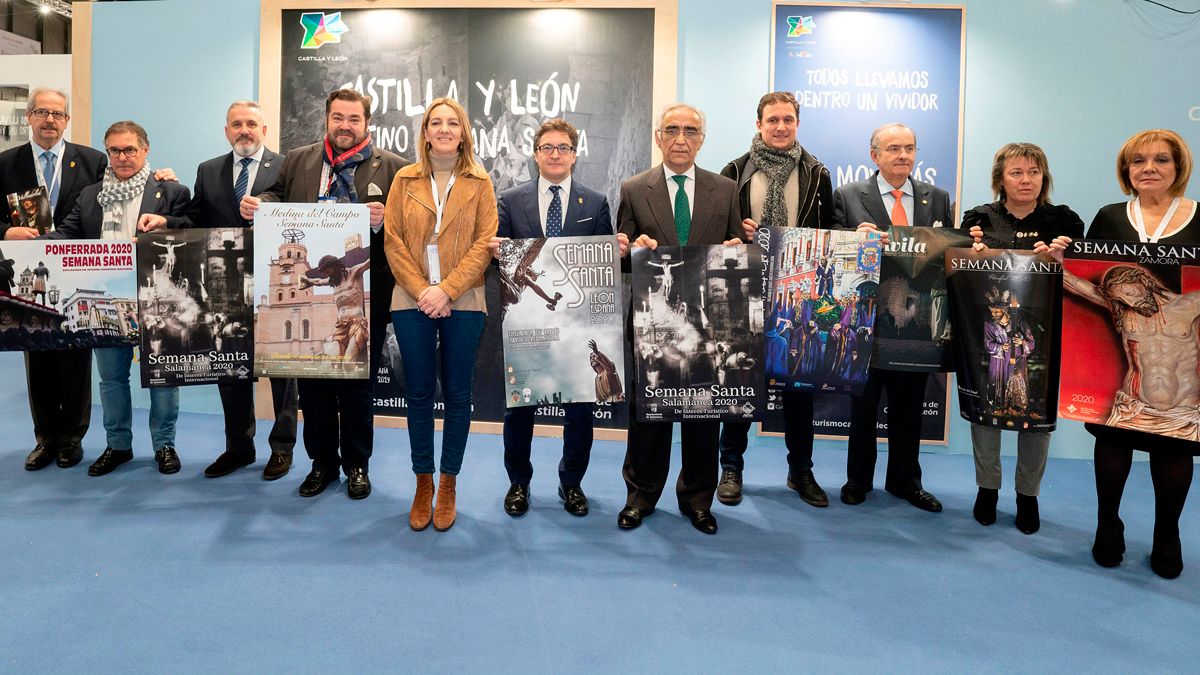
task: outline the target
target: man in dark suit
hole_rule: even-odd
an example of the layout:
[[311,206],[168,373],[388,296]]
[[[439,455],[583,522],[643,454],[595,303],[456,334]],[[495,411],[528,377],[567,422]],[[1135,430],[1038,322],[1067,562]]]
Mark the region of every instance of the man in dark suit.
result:
[[[703,143],[705,130],[703,113],[690,105],[677,103],[667,106],[660,115],[654,137],[662,153],[664,163],[622,182],[618,215],[619,237],[635,246],[686,245],[741,244],[743,231],[736,182],[695,166],[695,158]],[[627,486],[627,501],[618,518],[619,528],[634,529],[654,510],[668,477],[673,426],[670,422],[639,423],[631,413],[623,475]],[[718,422],[694,421],[680,423],[682,443],[682,466],[676,489],[679,507],[697,530],[715,535],[718,525],[710,510],[718,480]]]
[[[919,448],[924,395],[929,374],[871,368],[862,395],[851,397],[851,424],[847,462],[847,481],[841,492],[841,502],[851,505],[861,504],[872,487],[877,451],[876,423],[878,406],[885,389],[888,397],[888,463],[885,485],[887,491],[926,511],[941,512],[942,506],[935,496],[922,488]],[[840,228],[885,232],[896,226],[954,227],[953,204],[947,191],[910,177],[916,158],[916,140],[914,130],[894,122],[876,129],[870,139],[870,154],[879,171],[866,180],[842,185],[834,194],[835,219]]]
[[[374,146],[369,131],[371,99],[351,89],[334,90],[326,99],[326,136],[322,141],[288,152],[276,182],[258,196],[245,195],[240,202],[240,217],[251,221],[262,200],[301,203],[335,201],[366,204],[371,212],[372,329],[376,326],[379,307],[388,307],[392,288],[382,288],[375,279],[390,270],[383,251],[382,232],[384,205],[395,173],[406,164],[398,155]],[[371,490],[368,472],[373,446],[373,401],[371,380],[304,379],[298,379],[299,405],[305,420],[303,433],[306,450],[314,464],[298,490],[303,497],[314,497],[339,478],[339,465],[348,477],[347,492],[352,499],[366,498]],[[378,345],[372,345],[372,361],[378,354]],[[380,342],[374,330],[372,342]]]
[[[41,186],[47,189],[55,227],[60,226],[70,213],[83,188],[99,181],[107,164],[104,154],[88,147],[65,141],[63,135],[69,121],[69,102],[65,92],[38,87],[31,92],[25,113],[31,142],[0,153],[0,200],[9,194]],[[25,352],[30,407],[36,444],[24,463],[27,470],[39,470],[54,462],[64,468],[78,464],[83,456],[81,442],[90,424],[92,355],[90,348],[42,352]],[[6,240],[30,239],[39,235],[34,228],[10,227],[8,221],[1,221],[0,230]]]
[[[609,206],[605,195],[573,181],[572,173],[578,139],[578,131],[563,119],[553,119],[543,122],[534,137],[534,156],[539,172],[538,179],[506,190],[498,196],[498,236],[492,239],[493,254],[498,255],[500,241],[509,238],[530,238],[609,235],[613,233]],[[588,513],[588,501],[581,488],[581,482],[588,466],[593,439],[594,403],[564,403],[563,454],[559,467],[560,486],[558,492],[568,513],[582,517]],[[530,458],[536,405],[506,409],[504,424],[504,462],[511,484],[504,501],[505,510],[511,517],[526,514],[529,504],[529,484],[534,471]]]
[[[245,227],[251,224],[240,216],[239,205],[242,196],[259,194],[277,181],[284,158],[266,148],[263,143],[266,127],[260,106],[254,101],[234,101],[228,109],[224,131],[233,151],[201,163],[197,170],[194,194],[188,212],[189,222],[196,227]],[[226,449],[203,473],[208,477],[221,477],[254,462],[256,422],[252,382],[224,383],[218,385],[225,418]],[[275,420],[268,440],[272,453],[263,471],[264,480],[276,480],[290,470],[297,431],[297,395],[295,378],[270,378]]]
[[[750,151],[726,165],[720,174],[737,181],[740,207],[746,236],[752,240],[758,224],[780,227],[830,228],[834,225],[831,178],[828,169],[797,141],[799,103],[790,92],[772,92],[763,96],[758,104],[756,125],[758,130]],[[819,507],[828,506],[828,498],[812,473],[814,399],[810,392],[781,391],[788,467],[787,486],[796,491],[806,503]],[[720,440],[722,473],[716,495],[722,503],[736,506],[742,499],[742,476],[750,422],[725,422],[722,427]]]
[[[112,124],[105,133],[104,140],[110,166],[105,171],[102,181],[83,189],[69,216],[52,232],[43,236],[49,239],[104,239],[133,240],[138,233],[185,226],[190,191],[175,181],[161,181],[152,176],[146,160],[150,147],[145,129],[130,120]],[[133,346],[95,349],[107,442],[107,448],[87,472],[93,476],[105,475],[132,458],[132,405],[129,380],[133,356]],[[150,432],[160,473],[171,474],[180,471],[180,462],[175,449],[175,431],[178,412],[178,387],[155,387],[150,389]]]

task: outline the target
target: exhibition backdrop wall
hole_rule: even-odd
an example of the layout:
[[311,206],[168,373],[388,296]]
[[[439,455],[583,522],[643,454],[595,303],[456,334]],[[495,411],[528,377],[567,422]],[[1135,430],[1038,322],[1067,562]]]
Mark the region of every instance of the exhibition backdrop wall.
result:
[[[1200,149],[1200,75],[1193,66],[1200,61],[1200,18],[1178,15],[1137,0],[960,0],[949,4],[966,6],[966,75],[961,202],[967,207],[990,201],[989,176],[992,153],[1011,140],[1035,141],[1047,150],[1055,178],[1055,201],[1070,204],[1087,222],[1100,206],[1122,199],[1115,182],[1115,151],[1132,132],[1155,126],[1178,129],[1194,149]],[[171,165],[190,186],[197,163],[229,149],[220,130],[228,101],[258,95],[259,0],[170,0],[161,2],[92,4],[90,130],[94,143],[109,122],[132,117],[146,125],[152,141],[151,160],[155,166]],[[771,0],[678,0],[677,96],[704,109],[710,131],[697,163],[713,171],[748,150],[757,99],[770,85]],[[1090,456],[1091,440],[1076,423],[1063,422],[1051,448],[1056,456]],[[220,409],[215,392],[184,391],[184,409],[216,412]],[[954,410],[949,452],[969,452],[967,427]],[[891,51],[922,48],[898,34],[894,42],[877,45],[882,59]],[[863,130],[861,144],[865,156],[869,130]],[[800,140],[805,135],[802,110]],[[133,29],[137,40],[124,38]]]

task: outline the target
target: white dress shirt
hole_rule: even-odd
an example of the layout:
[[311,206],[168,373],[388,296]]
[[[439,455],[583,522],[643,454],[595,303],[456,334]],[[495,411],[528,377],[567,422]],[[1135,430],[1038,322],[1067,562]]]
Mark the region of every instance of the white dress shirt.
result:
[[667,182],[669,200],[672,208],[672,212],[674,212],[675,200],[678,189],[678,185],[674,178],[677,175],[683,175],[688,178],[684,183],[685,193],[688,199],[689,217],[691,217],[694,212],[695,176],[695,165],[690,166],[683,174],[677,174],[664,163],[663,167]]
[[[539,174],[538,183],[538,200],[540,220],[543,236],[547,234],[546,226],[548,211],[553,195],[550,186],[555,184]],[[563,221],[560,225],[564,231],[566,227],[566,215],[572,182],[572,177],[569,175],[557,184],[562,188],[559,192]]]
[[895,189],[903,189],[902,204],[906,214],[909,225],[919,225],[914,220],[914,206],[913,187],[910,179],[906,178],[905,183],[899,188],[895,188],[883,178],[882,174],[877,174],[877,181],[886,212],[889,217],[889,219],[895,204],[895,197],[890,193]]
[[[32,148],[35,172],[39,185],[47,189],[47,197],[50,201],[51,217],[57,205],[50,199],[53,191],[53,186],[46,184],[42,164],[42,154],[48,151],[39,145],[32,139],[29,143]],[[55,154],[55,164],[54,183],[58,184],[61,190],[63,155],[65,151],[65,139],[61,138],[48,150]]]
[[[245,170],[249,172],[247,187],[247,195],[251,194],[257,174],[260,165],[265,152],[265,146],[261,145],[256,153],[250,156],[252,160]],[[243,158],[235,152],[231,152],[233,159],[233,186],[236,186],[242,169],[241,161]]]

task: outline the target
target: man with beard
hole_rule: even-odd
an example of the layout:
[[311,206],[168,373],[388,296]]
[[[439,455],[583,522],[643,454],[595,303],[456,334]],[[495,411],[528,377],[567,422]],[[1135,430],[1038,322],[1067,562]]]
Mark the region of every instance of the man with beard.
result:
[[1193,324],[1200,316],[1200,292],[1177,294],[1170,291],[1145,269],[1131,265],[1116,265],[1105,272],[1098,285],[1082,279],[1063,269],[1065,290],[1110,310],[1128,365],[1122,386],[1116,393],[1112,409],[1105,425],[1200,441],[1200,376],[1198,369],[1200,350]]
[[[194,194],[187,217],[194,227],[247,227],[251,224],[239,214],[239,201],[246,195],[257,195],[276,182],[285,157],[270,150],[262,143],[267,129],[260,106],[254,101],[239,100],[232,103],[227,111],[224,133],[233,150],[198,165]],[[255,443],[256,421],[252,382],[231,382],[217,384],[224,412],[226,444],[224,452],[204,470],[204,475],[211,478],[224,476],[255,461]],[[290,470],[297,431],[297,386],[294,378],[271,378],[270,383],[275,420],[268,438],[271,454],[262,474],[264,480],[277,480]]]
[[[405,165],[399,156],[374,146],[369,131],[371,99],[351,89],[336,89],[326,99],[326,137],[321,141],[289,152],[273,185],[257,197],[246,194],[240,202],[240,217],[251,221],[261,201],[365,203],[370,208],[371,256],[383,256],[382,226],[385,200],[396,172]],[[313,465],[298,491],[304,497],[316,496],[337,479],[339,464],[348,477],[347,492],[353,500],[369,496],[368,462],[373,450],[373,402],[371,380],[367,379],[298,379],[299,404],[305,418],[304,443]],[[371,328],[386,325],[388,303],[394,283],[389,273],[385,276],[386,288],[380,285],[380,273],[391,269],[382,258],[373,267],[372,295],[376,297],[371,317]],[[374,330],[372,361],[376,362],[383,331]]]
[[[756,134],[752,137],[750,151],[726,165],[720,174],[736,181],[741,215],[746,238],[752,241],[758,225],[781,227],[830,228],[834,225],[831,177],[827,168],[797,141],[799,102],[790,92],[772,92],[761,97],[757,107]],[[828,506],[828,497],[813,476],[813,398],[812,393],[786,390],[781,393],[789,468],[785,484],[797,492],[806,503],[818,507]],[[724,504],[733,505],[741,502],[744,458],[748,445],[749,422],[727,422],[722,425],[720,440],[720,459],[722,471],[717,497]],[[832,294],[833,265],[826,264],[818,286],[819,295]],[[807,331],[802,322],[793,320],[793,330]]]

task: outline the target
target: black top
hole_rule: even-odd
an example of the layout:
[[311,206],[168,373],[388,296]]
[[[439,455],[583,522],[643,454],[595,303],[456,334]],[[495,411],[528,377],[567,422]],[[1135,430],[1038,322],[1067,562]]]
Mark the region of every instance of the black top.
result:
[[[1087,423],[1084,428],[1100,441],[1145,451],[1161,451],[1186,454],[1200,455],[1200,443],[1182,439],[1111,427],[1096,423]],[[1086,239],[1129,241],[1138,241],[1139,237],[1127,214],[1127,201],[1103,206],[1095,216],[1087,232]],[[1166,243],[1200,244],[1200,228],[1194,214],[1181,230],[1160,240]]]
[[1056,237],[1063,236],[1078,238],[1084,235],[1084,224],[1078,215],[1066,205],[1049,204],[1037,207],[1023,218],[1018,219],[1009,212],[1003,202],[998,201],[970,209],[964,213],[961,226],[965,230],[978,224],[984,232],[983,243],[990,248],[1031,250],[1038,241],[1048,244]]

